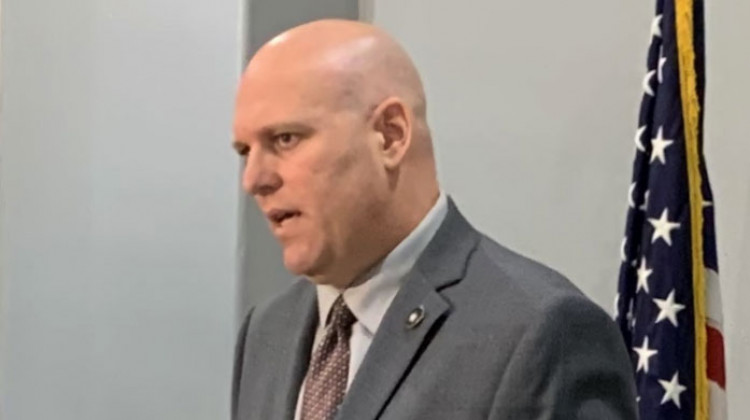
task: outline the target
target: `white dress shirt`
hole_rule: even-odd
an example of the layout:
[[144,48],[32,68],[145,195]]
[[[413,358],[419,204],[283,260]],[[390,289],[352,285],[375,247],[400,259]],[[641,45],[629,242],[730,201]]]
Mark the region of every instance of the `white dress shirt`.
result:
[[[405,275],[410,271],[435,234],[445,218],[448,208],[446,195],[441,192],[439,198],[417,227],[387,255],[385,259],[366,274],[364,281],[343,291],[343,299],[358,321],[353,324],[350,340],[350,358],[347,385],[347,390],[364,358],[384,315],[400,288]],[[332,286],[316,285],[318,302],[319,318],[312,349],[313,352],[325,335],[326,329],[325,321],[334,302],[342,292]],[[304,382],[299,392],[294,420],[300,420],[304,388]]]

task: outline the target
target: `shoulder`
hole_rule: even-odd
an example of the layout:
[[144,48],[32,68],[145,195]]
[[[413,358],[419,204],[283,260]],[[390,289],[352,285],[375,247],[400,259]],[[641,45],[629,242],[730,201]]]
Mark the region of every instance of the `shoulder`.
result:
[[[635,418],[635,393],[629,356],[617,326],[605,311],[587,297],[566,277],[540,263],[511,251],[484,236],[472,256],[464,281],[477,291],[471,294],[474,307],[481,306],[482,310],[465,310],[473,316],[466,325],[481,325],[485,335],[494,336],[497,349],[506,348],[506,353],[502,357],[502,372],[494,403],[495,418],[527,418],[531,409],[559,413],[562,418]],[[529,399],[529,395],[541,395],[538,399]],[[596,389],[591,389],[590,384],[596,384]]]
[[539,262],[522,255],[503,246],[483,234],[476,251],[474,263],[484,266],[488,273],[492,272],[497,276],[512,282],[528,293],[535,294],[539,292],[561,294],[581,294],[580,290],[569,280],[559,272]]
[[483,234],[468,264],[467,276],[475,276],[487,283],[487,287],[501,293],[512,294],[515,299],[532,306],[545,305],[559,299],[565,299],[586,298],[577,286],[561,273],[537,261],[522,255],[501,245]]
[[583,364],[588,366],[600,364],[601,369],[610,369],[615,358],[614,368],[627,373],[629,365],[628,359],[619,330],[613,320],[602,308],[587,297],[569,280],[558,272],[538,262],[511,251],[485,236],[480,241],[468,264],[464,289],[471,290],[456,309],[468,313],[466,325],[481,325],[485,332],[495,331],[494,335],[502,337],[501,341],[514,348],[522,358],[539,363],[577,355],[586,355],[592,359]]
[[515,326],[519,333],[534,325],[562,322],[569,322],[573,319],[594,317],[601,320],[609,317],[600,307],[588,298],[565,276],[541,263],[517,253],[499,244],[485,235],[482,235],[474,251],[468,260],[464,279],[451,290],[444,291],[448,298],[454,301],[457,311],[464,307],[464,312],[474,312],[483,319],[482,324],[495,321],[509,327]]

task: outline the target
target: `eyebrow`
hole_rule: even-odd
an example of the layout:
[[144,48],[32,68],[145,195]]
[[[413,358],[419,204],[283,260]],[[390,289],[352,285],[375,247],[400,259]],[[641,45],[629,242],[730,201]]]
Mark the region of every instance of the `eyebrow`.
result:
[[268,138],[280,133],[292,131],[290,132],[309,133],[313,130],[311,122],[306,121],[304,122],[297,121],[295,122],[282,122],[268,125],[258,130],[259,137],[264,138]]

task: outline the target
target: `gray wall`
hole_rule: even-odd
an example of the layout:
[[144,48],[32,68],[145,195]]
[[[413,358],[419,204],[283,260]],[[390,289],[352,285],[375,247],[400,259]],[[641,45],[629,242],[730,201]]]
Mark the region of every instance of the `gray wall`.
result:
[[[611,310],[616,283],[634,144],[634,136],[654,2],[550,1],[539,2],[471,0],[378,0],[374,2],[374,21],[402,41],[415,59],[425,79],[443,187],[457,199],[458,204],[477,226],[507,246],[543,261],[565,273],[599,304]],[[729,407],[731,418],[750,418],[750,400],[743,398],[750,386],[750,308],[744,302],[750,294],[750,157],[750,82],[750,55],[744,42],[749,38],[750,3],[708,2],[708,84],[706,126],[706,152],[715,192],[728,359]]]
[[0,154],[2,191],[1,256],[3,341],[0,416],[9,420],[67,419],[228,419],[232,353],[235,330],[235,259],[238,163],[230,148],[232,107],[240,63],[239,2],[157,0],[4,0],[3,5],[3,86]]
[[746,303],[750,294],[750,117],[750,49],[747,44],[750,34],[750,28],[746,24],[750,19],[750,2],[712,2],[708,1],[707,15],[708,37],[707,41],[708,69],[706,108],[706,153],[715,193],[719,254],[719,263],[724,301],[724,329],[728,347],[729,414],[732,419],[750,419],[750,401],[747,397],[750,386],[750,306]]

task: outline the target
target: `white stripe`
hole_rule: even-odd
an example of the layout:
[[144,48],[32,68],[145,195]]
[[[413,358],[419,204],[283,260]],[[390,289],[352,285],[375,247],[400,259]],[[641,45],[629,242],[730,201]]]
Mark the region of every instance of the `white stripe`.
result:
[[722,308],[722,303],[719,279],[718,273],[712,269],[706,268],[705,271],[705,279],[707,307],[707,316],[709,324],[720,331],[722,330],[723,321]]
[[709,380],[709,420],[727,420],[726,395],[725,391],[715,382]]

